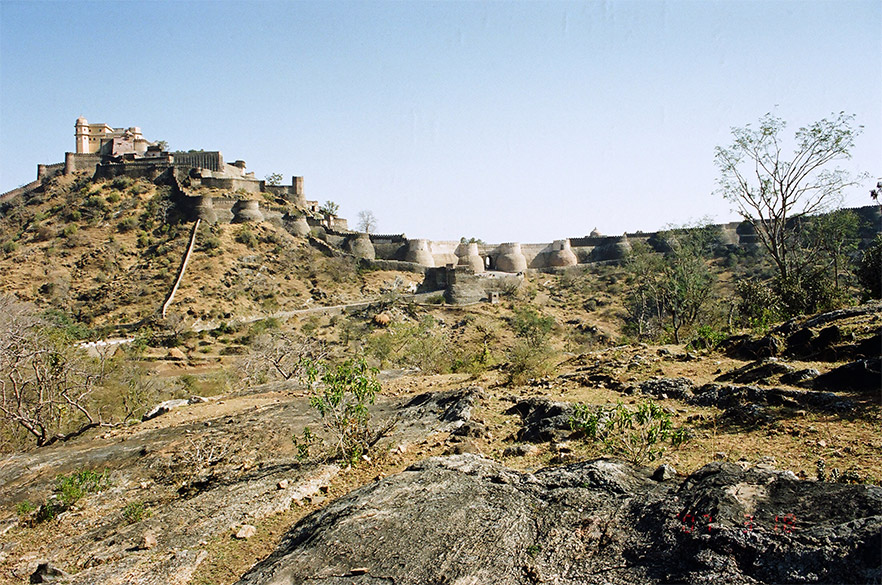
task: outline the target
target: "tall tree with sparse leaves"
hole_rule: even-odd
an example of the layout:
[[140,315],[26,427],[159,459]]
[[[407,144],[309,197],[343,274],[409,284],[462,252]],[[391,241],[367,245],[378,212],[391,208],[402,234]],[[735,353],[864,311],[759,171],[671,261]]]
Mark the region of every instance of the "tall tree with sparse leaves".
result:
[[720,171],[719,192],[735,205],[743,217],[753,225],[760,241],[769,254],[782,281],[786,282],[792,270],[798,270],[798,255],[793,253],[797,243],[792,229],[792,220],[798,216],[820,213],[833,207],[841,201],[843,188],[858,183],[847,171],[835,166],[835,162],[850,159],[856,136],[862,132],[862,126],[854,126],[854,116],[842,112],[829,118],[825,118],[798,129],[795,134],[793,153],[788,157],[785,153],[784,120],[770,113],[762,117],[756,127],[749,125],[732,128],[733,142],[729,147],[716,147],[715,162]]

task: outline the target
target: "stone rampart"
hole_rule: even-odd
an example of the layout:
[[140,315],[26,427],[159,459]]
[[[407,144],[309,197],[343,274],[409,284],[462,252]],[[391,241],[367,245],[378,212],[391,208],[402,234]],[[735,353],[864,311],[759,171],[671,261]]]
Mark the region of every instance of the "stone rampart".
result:
[[61,163],[49,164],[38,164],[37,171],[37,179],[40,180],[51,178],[64,173],[66,164],[62,161]]
[[173,161],[175,165],[206,169],[217,172],[225,170],[225,164],[223,158],[222,153],[218,151],[195,151],[189,152],[177,151],[172,153]]
[[94,172],[102,159],[101,155],[94,153],[75,153],[69,152],[65,153],[64,174],[72,174],[76,172]]

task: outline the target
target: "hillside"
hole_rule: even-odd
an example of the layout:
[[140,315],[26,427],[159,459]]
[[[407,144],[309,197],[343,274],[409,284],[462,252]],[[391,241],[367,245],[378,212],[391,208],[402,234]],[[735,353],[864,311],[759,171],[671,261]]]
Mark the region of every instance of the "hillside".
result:
[[[882,513],[879,356],[882,345],[882,304],[872,302],[740,329],[733,296],[738,280],[769,272],[757,251],[734,249],[700,258],[710,295],[697,320],[682,327],[678,344],[666,319],[646,320],[644,332],[634,328],[634,292],[649,280],[630,264],[606,262],[488,277],[502,282],[494,302],[447,304],[442,288],[411,295],[425,276],[406,263],[359,261],[318,237],[294,236],[279,222],[203,224],[181,286],[165,320],[158,314],[176,276],[193,224],[177,218],[169,187],[124,177],[100,182],[67,175],[17,199],[0,202],[0,261],[7,314],[0,314],[0,327],[21,316],[50,333],[35,340],[51,349],[50,366],[72,385],[91,379],[80,405],[98,415],[94,425],[73,409],[62,410],[44,447],[6,415],[0,427],[0,583],[47,582],[124,584],[427,583],[686,583],[876,582],[882,579],[879,536]],[[122,346],[92,346],[87,359],[74,343],[116,335],[134,340]],[[4,356],[18,356],[15,344],[3,344],[2,380],[27,379]],[[637,248],[649,267],[662,255]],[[347,436],[356,449],[340,450]]]
[[[180,222],[170,201],[170,188],[124,177],[98,183],[76,176],[61,176],[21,198],[3,202],[0,217],[0,267],[4,274],[3,290],[42,308],[57,309],[87,327],[112,330],[116,326],[134,325],[157,314],[174,281],[190,236],[189,224]],[[193,320],[220,322],[235,317],[257,316],[321,305],[340,304],[378,297],[383,283],[396,275],[359,272],[351,259],[329,258],[279,226],[264,222],[256,225],[204,225],[197,235],[195,252],[171,313]]]

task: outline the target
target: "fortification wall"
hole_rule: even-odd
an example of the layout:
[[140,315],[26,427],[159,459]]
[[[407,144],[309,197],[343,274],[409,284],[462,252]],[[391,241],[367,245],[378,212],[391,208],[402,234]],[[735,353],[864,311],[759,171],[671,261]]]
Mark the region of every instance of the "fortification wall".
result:
[[247,193],[261,193],[261,181],[245,178],[228,178],[202,177],[201,184],[206,187],[234,191],[243,191]]
[[173,159],[175,165],[206,169],[217,172],[225,170],[225,165],[222,154],[218,151],[204,151],[190,152],[176,151],[172,153]]
[[16,188],[6,192],[0,194],[0,200],[11,199],[18,196],[37,188],[43,183],[39,179],[27,184]]
[[71,174],[77,172],[94,172],[97,166],[101,161],[101,157],[99,154],[87,153],[73,153],[69,152],[65,154],[65,161],[64,174]]
[[60,174],[64,173],[66,164],[62,161],[61,163],[47,164],[38,164],[37,169],[37,179],[41,180],[45,178],[51,178]]
[[307,205],[306,200],[301,191],[300,193],[295,185],[290,186],[278,185],[264,185],[264,190],[274,195],[292,203],[304,209]]
[[175,169],[174,165],[168,161],[161,161],[146,159],[135,159],[137,160],[118,163],[110,162],[105,162],[97,164],[94,168],[94,177],[100,179],[110,179],[120,176],[126,176],[136,178],[141,178],[152,181],[156,181],[161,177],[169,177],[169,180],[174,175]]

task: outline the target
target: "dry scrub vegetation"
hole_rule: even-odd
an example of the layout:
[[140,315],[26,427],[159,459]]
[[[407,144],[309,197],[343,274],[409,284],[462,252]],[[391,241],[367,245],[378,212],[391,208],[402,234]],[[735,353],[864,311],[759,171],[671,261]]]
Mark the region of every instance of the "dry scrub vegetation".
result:
[[[499,304],[448,306],[438,297],[419,301],[404,292],[418,275],[367,269],[348,257],[327,257],[301,239],[272,224],[201,226],[195,255],[168,319],[154,316],[174,278],[188,236],[162,186],[126,179],[99,183],[63,176],[29,198],[3,204],[0,220],[0,266],[4,270],[0,368],[0,471],[31,457],[46,463],[6,482],[0,512],[0,582],[22,577],[36,558],[48,555],[72,574],[106,560],[87,559],[62,541],[92,529],[97,538],[139,538],[144,526],[172,516],[209,491],[258,480],[282,469],[300,473],[334,461],[345,469],[315,493],[256,521],[256,536],[240,540],[220,529],[193,545],[206,553],[191,583],[230,583],[275,547],[287,527],[331,498],[432,455],[474,451],[524,470],[613,454],[648,464],[671,463],[682,475],[714,460],[769,462],[805,477],[877,483],[882,480],[879,394],[842,387],[833,393],[851,407],[834,411],[786,401],[765,405],[762,418],[734,418],[727,408],[639,392],[644,382],[685,377],[698,388],[753,361],[720,349],[724,339],[740,334],[761,338],[794,312],[794,298],[823,310],[854,304],[866,293],[858,276],[838,262],[824,290],[771,290],[772,267],[760,251],[720,247],[708,229],[673,229],[662,234],[671,252],[665,255],[637,246],[625,263],[584,265],[550,273],[528,273],[519,289],[506,291]],[[464,435],[425,432],[420,438],[395,439],[394,406],[425,392],[444,392],[480,386],[481,398],[470,415],[474,430]],[[586,406],[585,416],[555,438],[518,450],[523,421],[510,409],[526,397]],[[633,412],[642,406],[661,431],[644,430],[638,457],[605,424]],[[880,333],[882,318],[878,310],[839,322],[837,343],[857,344]],[[791,370],[832,371],[846,360],[822,353],[785,360]],[[76,342],[119,335],[135,341],[88,352]],[[193,400],[161,416],[140,422],[155,404],[169,399]],[[116,444],[144,446],[100,460],[87,454]],[[294,313],[301,309],[361,302],[371,302],[355,309]],[[803,389],[781,381],[780,375],[755,382],[762,388]],[[818,257],[816,267],[827,269],[831,257]]]

